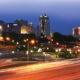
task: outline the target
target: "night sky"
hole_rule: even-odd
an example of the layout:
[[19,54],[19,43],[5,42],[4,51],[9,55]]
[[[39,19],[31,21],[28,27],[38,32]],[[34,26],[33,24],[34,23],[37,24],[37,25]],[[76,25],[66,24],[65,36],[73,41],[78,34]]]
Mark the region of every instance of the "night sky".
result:
[[12,22],[16,19],[23,19],[28,21],[29,22],[33,22],[34,26],[37,27],[39,19],[39,17],[40,15],[45,13],[46,14],[48,15],[50,20],[50,24],[51,30],[53,30],[67,35],[72,34],[72,28],[75,27],[80,26],[80,1],[78,0],[0,0],[0,20],[2,20],[6,22]]

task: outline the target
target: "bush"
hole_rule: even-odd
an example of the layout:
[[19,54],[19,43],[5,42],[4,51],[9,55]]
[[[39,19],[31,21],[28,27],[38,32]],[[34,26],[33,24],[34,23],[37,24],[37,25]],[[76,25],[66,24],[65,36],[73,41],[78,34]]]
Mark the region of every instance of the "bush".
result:
[[58,54],[59,57],[64,58],[75,58],[76,56],[76,54],[74,53],[64,52],[62,52]]

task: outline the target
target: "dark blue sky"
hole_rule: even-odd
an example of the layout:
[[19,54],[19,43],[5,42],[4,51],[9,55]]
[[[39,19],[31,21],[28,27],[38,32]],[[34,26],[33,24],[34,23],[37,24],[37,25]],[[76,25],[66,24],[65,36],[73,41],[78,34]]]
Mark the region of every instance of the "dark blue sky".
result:
[[60,32],[60,33],[68,35],[68,34],[72,34],[72,28],[75,27],[80,26],[80,1],[78,0],[0,0],[0,20],[3,20],[7,22],[12,22],[16,19],[21,19],[28,20],[28,22],[33,22],[34,26],[37,26],[38,24],[39,17],[40,15],[45,13],[49,16],[50,22],[50,26],[52,31],[53,30]]

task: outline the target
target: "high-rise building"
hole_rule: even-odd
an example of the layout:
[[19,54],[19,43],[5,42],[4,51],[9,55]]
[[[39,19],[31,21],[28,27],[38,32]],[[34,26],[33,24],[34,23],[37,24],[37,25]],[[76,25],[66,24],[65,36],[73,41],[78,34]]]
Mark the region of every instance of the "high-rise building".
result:
[[77,38],[80,38],[80,27],[77,27],[73,28],[73,36]]
[[6,23],[4,21],[0,20],[0,35],[3,31],[4,29],[3,25]]
[[30,29],[31,27],[32,33],[36,33],[35,30],[35,29],[32,22],[30,23],[29,24]]
[[49,18],[46,14],[42,14],[44,15],[41,15],[39,19],[38,32],[38,36],[42,35],[41,34],[45,36],[49,36],[50,34],[50,29],[49,22]]
[[29,23],[25,20],[19,19],[17,20],[16,20],[13,22],[20,25],[18,26],[27,26],[28,24]]
[[20,33],[19,26],[17,23],[5,23],[3,26],[2,24],[3,28],[3,32],[10,33],[11,32]]

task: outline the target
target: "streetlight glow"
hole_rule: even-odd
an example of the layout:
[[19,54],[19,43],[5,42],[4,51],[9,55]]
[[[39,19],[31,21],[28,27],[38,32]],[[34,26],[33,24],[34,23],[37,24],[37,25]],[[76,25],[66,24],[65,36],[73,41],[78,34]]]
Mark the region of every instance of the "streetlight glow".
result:
[[0,37],[0,41],[3,41],[3,37]]
[[26,42],[26,40],[23,41]]
[[10,37],[6,37],[6,40],[9,41],[10,41]]
[[58,46],[59,44],[57,41],[56,45]]
[[35,44],[35,40],[31,40],[31,44]]
[[19,43],[20,42],[15,43],[18,45]]

